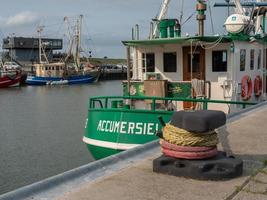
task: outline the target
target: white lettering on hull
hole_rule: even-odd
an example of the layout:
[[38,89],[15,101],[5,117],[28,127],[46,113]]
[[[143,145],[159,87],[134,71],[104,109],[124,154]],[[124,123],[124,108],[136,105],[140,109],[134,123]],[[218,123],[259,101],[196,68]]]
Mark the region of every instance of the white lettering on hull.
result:
[[154,135],[157,130],[158,132],[158,124],[154,123],[146,123],[136,122],[138,123],[133,122],[119,121],[99,120],[97,127],[97,131],[104,132],[117,133],[124,134],[128,134],[147,135]]

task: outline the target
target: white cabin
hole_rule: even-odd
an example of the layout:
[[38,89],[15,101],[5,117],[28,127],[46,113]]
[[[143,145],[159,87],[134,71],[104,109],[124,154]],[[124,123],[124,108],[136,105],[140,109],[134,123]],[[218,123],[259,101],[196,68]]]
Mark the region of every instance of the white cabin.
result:
[[[258,39],[246,37],[240,38],[228,36],[200,36],[198,37],[189,37],[167,38],[125,41],[123,43],[131,49],[130,59],[132,63],[132,83],[142,82],[150,78],[154,73],[156,79],[167,80],[167,83],[172,83],[179,82],[180,84],[188,82],[195,78],[205,81],[205,97],[214,100],[239,101],[246,101],[257,102],[265,99],[266,91],[266,55],[265,38]],[[251,78],[252,84],[245,87],[251,87],[252,93],[250,98],[242,97],[242,80],[247,75]],[[230,112],[230,110],[238,108],[239,106],[222,105],[210,104],[209,109],[218,109],[218,106],[226,112]],[[261,95],[255,95],[254,88],[255,80],[257,76],[262,79]],[[191,98],[195,96],[191,90]],[[245,92],[249,93],[248,88],[245,88]],[[171,96],[167,91],[166,96]],[[190,97],[182,95],[181,97]]]

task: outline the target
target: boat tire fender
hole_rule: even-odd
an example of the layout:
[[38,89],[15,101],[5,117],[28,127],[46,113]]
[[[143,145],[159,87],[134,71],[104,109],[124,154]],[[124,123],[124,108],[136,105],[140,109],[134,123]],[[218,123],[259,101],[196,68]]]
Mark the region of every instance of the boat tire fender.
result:
[[184,152],[204,152],[212,150],[215,148],[216,148],[216,146],[212,146],[208,147],[204,146],[181,146],[174,144],[172,144],[162,139],[160,139],[160,144],[162,148],[171,150],[175,151]]
[[204,152],[181,152],[167,149],[163,148],[162,149],[162,153],[167,156],[177,158],[187,159],[191,160],[191,159],[195,160],[210,158],[215,156],[219,153],[218,152],[216,147],[212,149]]

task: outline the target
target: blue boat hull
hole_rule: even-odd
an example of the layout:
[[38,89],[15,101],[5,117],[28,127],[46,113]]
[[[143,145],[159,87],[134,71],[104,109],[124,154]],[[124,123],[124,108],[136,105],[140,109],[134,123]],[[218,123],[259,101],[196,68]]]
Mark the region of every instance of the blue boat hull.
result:
[[27,78],[26,83],[29,85],[52,85],[67,84],[71,85],[74,84],[84,84],[91,83],[95,81],[95,78],[89,75],[79,75],[77,76],[71,76],[66,79],[64,79],[60,77],[43,77],[31,76]]

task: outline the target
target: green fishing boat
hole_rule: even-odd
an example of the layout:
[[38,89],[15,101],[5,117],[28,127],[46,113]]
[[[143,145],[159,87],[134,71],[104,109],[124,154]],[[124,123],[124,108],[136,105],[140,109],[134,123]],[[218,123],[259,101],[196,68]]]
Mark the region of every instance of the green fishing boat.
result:
[[[124,150],[127,150],[150,141],[157,139],[155,133],[161,129],[161,125],[157,119],[161,116],[165,122],[169,121],[173,112],[180,110],[191,110],[202,109],[221,110],[227,113],[232,113],[265,100],[266,94],[266,48],[267,36],[265,30],[265,15],[264,4],[253,4],[254,8],[249,17],[245,14],[242,4],[237,0],[232,6],[236,6],[236,11],[227,18],[225,24],[227,35],[204,35],[204,23],[207,6],[205,1],[197,0],[197,19],[199,23],[199,30],[196,36],[181,35],[181,23],[176,19],[170,19],[166,17],[169,0],[164,0],[158,18],[151,22],[149,38],[143,40],[139,39],[139,29],[137,25],[133,30],[133,40],[122,41],[127,50],[128,72],[128,78],[123,83],[123,96],[113,96],[93,97],[89,101],[88,117],[86,121],[84,141],[92,155],[97,159],[109,156]],[[227,4],[218,6],[230,6]]]

